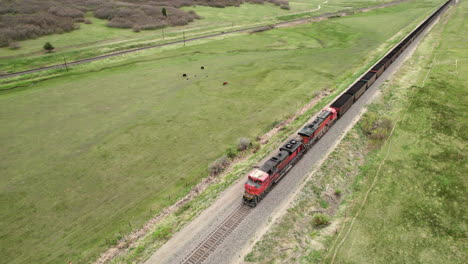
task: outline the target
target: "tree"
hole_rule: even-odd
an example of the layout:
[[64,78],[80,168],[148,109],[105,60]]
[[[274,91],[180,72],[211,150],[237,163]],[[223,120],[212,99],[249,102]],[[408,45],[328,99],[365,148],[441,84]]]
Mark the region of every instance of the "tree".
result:
[[49,42],[46,42],[43,47],[43,49],[47,51],[47,52],[51,52],[53,49],[54,51],[54,49],[53,45]]
[[[166,8],[162,8],[162,12],[163,16],[167,18],[167,13]],[[163,41],[165,37],[164,34],[164,26],[162,29]]]

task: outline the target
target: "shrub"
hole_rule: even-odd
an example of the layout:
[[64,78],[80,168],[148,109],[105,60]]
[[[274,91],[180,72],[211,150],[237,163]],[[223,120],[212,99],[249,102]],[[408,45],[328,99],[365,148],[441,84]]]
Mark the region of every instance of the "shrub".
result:
[[[193,10],[187,11],[178,9],[183,6],[202,5],[216,7],[237,6],[245,2],[260,4],[267,2],[280,6],[288,6],[288,2],[283,0],[170,0],[136,1],[90,0],[22,0],[18,1],[0,1],[0,47],[7,47],[11,41],[17,41],[34,38],[45,35],[67,32],[78,29],[78,25],[74,26],[75,22],[92,23],[84,17],[85,12],[92,12],[96,18],[109,20],[108,27],[131,28],[139,25],[141,30],[161,28],[167,26],[177,26],[184,25],[201,18]],[[166,11],[167,17],[162,12],[163,7]]]
[[16,50],[20,48],[21,47],[19,43],[17,42],[10,42],[9,45],[9,49],[14,50]]
[[386,139],[389,135],[393,127],[393,124],[391,120],[385,117],[379,117],[377,113],[371,112],[373,113],[366,113],[363,118],[360,126],[363,133],[371,139],[378,141],[382,141]]
[[113,19],[107,23],[107,26],[115,28],[132,28],[132,21],[130,21],[126,19],[118,17]]
[[48,12],[54,15],[64,17],[79,18],[84,16],[84,13],[80,10],[73,7],[68,7],[64,5],[58,5],[60,6],[56,6],[49,8]]
[[260,143],[256,142],[252,144],[253,151],[252,149],[253,153],[255,153],[259,150],[261,146],[260,147]]
[[114,8],[110,6],[104,6],[99,8],[94,11],[94,16],[97,18],[102,19],[109,20],[113,18],[115,11],[114,13]]
[[211,175],[217,175],[223,171],[229,164],[229,159],[226,157],[228,156],[222,156],[216,160],[210,165],[209,170]]
[[133,26],[132,31],[135,32],[140,32],[141,30],[140,26]]
[[342,195],[342,191],[340,189],[336,189],[334,193],[336,197],[337,196],[341,196]]
[[237,151],[232,148],[228,148],[226,152],[227,157],[231,159],[237,156]]
[[84,24],[92,24],[92,21],[88,19],[84,19]]
[[36,14],[24,15],[20,14],[16,15],[4,15],[0,16],[0,46],[5,47],[9,45],[9,42],[35,38],[39,36],[63,32],[68,32],[74,30],[74,22],[72,18],[62,17],[55,16],[49,13],[40,12]]
[[314,215],[313,219],[312,220],[312,224],[316,227],[321,227],[326,226],[330,224],[330,219],[328,215],[319,213],[319,214]]
[[251,140],[248,138],[243,137],[238,140],[237,149],[239,151],[243,151],[249,148],[252,144],[251,145]]
[[43,49],[47,51],[48,52],[50,52],[54,50],[54,46],[49,42],[46,42],[43,47]]
[[280,8],[286,10],[290,10],[290,6],[286,5],[282,5]]

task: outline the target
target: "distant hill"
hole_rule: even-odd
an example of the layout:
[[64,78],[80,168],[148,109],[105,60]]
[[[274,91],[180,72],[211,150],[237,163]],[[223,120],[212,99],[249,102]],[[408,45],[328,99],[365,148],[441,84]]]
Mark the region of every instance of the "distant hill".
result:
[[[201,18],[193,11],[182,11],[180,7],[196,5],[202,5],[220,8],[228,6],[238,6],[245,2],[260,4],[270,2],[282,8],[289,8],[288,0],[123,0],[119,1],[109,0],[2,0],[0,4],[0,47],[5,47],[17,41],[34,38],[44,35],[67,32],[78,29],[80,22],[91,23],[85,17],[86,12],[91,12],[95,17],[108,20],[107,26],[117,28],[132,28],[137,31],[162,28],[168,26],[181,26]],[[167,17],[163,15],[162,8],[166,9]]]

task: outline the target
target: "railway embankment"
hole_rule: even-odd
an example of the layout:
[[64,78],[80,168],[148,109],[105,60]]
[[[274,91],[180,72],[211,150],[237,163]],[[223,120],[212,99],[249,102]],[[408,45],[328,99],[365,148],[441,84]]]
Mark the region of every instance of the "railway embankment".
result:
[[[384,85],[376,102],[369,106],[367,112],[303,189],[286,214],[276,222],[270,230],[245,257],[245,261],[259,263],[341,263],[345,262],[356,263],[463,263],[467,256],[464,250],[466,235],[466,178],[466,116],[457,113],[466,113],[467,99],[461,95],[465,94],[468,81],[466,74],[467,68],[462,42],[467,30],[463,26],[467,3],[461,3],[446,14],[425,38],[416,51],[391,80]],[[329,225],[317,227],[312,220],[318,212],[328,215],[330,219]]]

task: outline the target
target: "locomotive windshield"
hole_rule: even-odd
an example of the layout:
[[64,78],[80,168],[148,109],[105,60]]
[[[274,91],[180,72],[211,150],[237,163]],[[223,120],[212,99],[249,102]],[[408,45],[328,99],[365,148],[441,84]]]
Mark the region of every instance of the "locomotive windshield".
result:
[[254,188],[259,188],[261,186],[261,182],[257,181],[254,181],[249,177],[246,183],[251,186],[256,187]]

